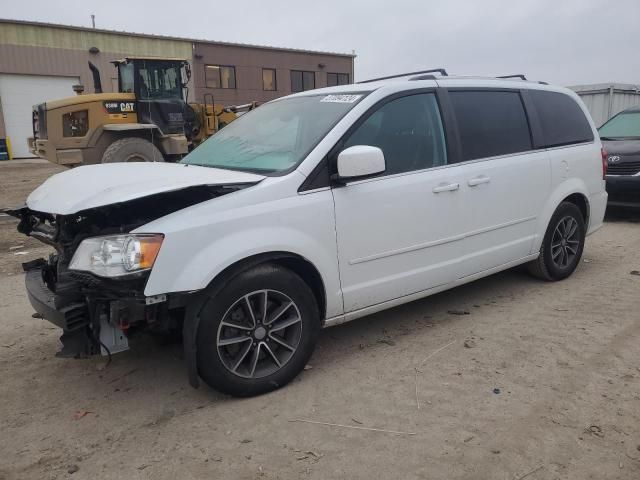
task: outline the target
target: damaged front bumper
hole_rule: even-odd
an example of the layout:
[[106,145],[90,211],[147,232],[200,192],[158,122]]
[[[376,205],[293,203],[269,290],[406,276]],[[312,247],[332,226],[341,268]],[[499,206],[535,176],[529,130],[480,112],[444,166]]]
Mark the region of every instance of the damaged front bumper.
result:
[[86,302],[75,301],[75,299],[70,300],[53,292],[47,285],[44,279],[46,263],[43,259],[25,264],[25,282],[28,298],[33,308],[39,317],[46,319],[66,332],[74,332],[89,326],[89,311]]
[[41,259],[23,264],[28,299],[36,312],[35,317],[42,318],[61,328],[63,332],[60,338],[63,347],[55,356],[66,358],[83,358],[101,353],[111,355],[128,349],[128,338],[133,334],[143,331],[164,336],[183,337],[186,367],[190,384],[195,388],[199,386],[196,361],[196,333],[199,321],[199,313],[205,299],[199,292],[178,293],[145,297],[143,293],[146,278],[138,280],[137,287],[130,285],[127,289],[113,281],[104,280],[82,272],[70,272],[60,265],[56,256],[52,256],[48,261]]
[[143,293],[145,278],[140,278],[120,284],[103,279],[81,272],[68,271],[57,255],[52,255],[49,260],[39,259],[22,265],[25,271],[25,284],[28,298],[36,314],[33,316],[45,319],[63,330],[60,340],[64,346],[57,356],[80,358],[100,353],[109,354],[128,349],[128,334],[150,327],[155,329],[168,328],[169,321],[168,302],[148,302]]
[[180,332],[184,311],[184,295],[145,297],[143,293],[146,278],[141,277],[123,282],[99,278],[87,273],[70,271],[53,255],[48,261],[41,259],[23,264],[28,299],[36,313],[35,317],[45,319],[63,330],[61,340],[63,348],[56,356],[82,358],[100,353],[109,355],[128,349],[128,339],[131,335],[144,331],[165,335]]

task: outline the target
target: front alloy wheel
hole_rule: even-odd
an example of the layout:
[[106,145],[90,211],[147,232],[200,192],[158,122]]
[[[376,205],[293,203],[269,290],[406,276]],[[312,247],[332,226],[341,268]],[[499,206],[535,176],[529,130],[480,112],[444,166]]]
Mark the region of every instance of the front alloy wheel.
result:
[[199,314],[200,321],[196,338],[196,359],[199,376],[210,386],[225,393],[237,396],[250,396],[268,392],[287,384],[305,367],[312,353],[319,334],[321,324],[318,302],[314,293],[305,281],[293,271],[276,264],[266,263],[215,282],[204,292],[207,297]]
[[261,378],[272,374],[288,363],[298,348],[302,333],[302,317],[296,304],[284,293],[274,290],[266,289],[252,292],[239,298],[227,311],[222,320],[218,329],[216,346],[221,362],[232,373],[244,378]]

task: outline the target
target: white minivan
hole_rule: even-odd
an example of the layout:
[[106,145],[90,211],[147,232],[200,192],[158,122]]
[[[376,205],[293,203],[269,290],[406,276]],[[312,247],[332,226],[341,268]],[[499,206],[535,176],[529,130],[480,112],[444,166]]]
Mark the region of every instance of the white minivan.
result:
[[25,264],[27,293],[38,315],[63,328],[61,357],[76,357],[127,349],[127,339],[140,331],[182,334],[190,382],[197,387],[200,378],[212,387],[239,397],[263,393],[287,384],[302,370],[311,355],[321,329],[418,299],[520,264],[528,264],[534,274],[548,281],[567,278],[579,264],[586,236],[601,227],[607,200],[604,177],[606,164],[598,134],[583,103],[571,90],[523,80],[438,76],[420,73],[304,92],[271,101],[231,123],[178,163],[123,163],[79,167],[51,177],[28,197],[25,206],[9,211],[20,219],[19,230],[55,247],[55,255]]

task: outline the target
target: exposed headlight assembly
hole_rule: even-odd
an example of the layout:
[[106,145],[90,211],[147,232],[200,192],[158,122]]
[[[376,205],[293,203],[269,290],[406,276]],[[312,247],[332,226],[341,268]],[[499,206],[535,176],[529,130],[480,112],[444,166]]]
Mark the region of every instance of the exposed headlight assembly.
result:
[[152,268],[160,249],[164,236],[157,234],[123,235],[95,237],[84,239],[77,249],[69,266],[69,270],[87,271],[101,277],[119,277],[145,271]]

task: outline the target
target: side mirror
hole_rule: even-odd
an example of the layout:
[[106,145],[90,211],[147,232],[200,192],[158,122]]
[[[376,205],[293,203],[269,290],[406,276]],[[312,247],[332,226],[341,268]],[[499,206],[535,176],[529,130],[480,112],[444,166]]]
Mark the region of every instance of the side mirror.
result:
[[348,148],[339,153],[337,160],[338,180],[345,180],[368,176],[383,172],[385,171],[386,167],[384,155],[381,149],[377,147],[362,145],[357,145]]

